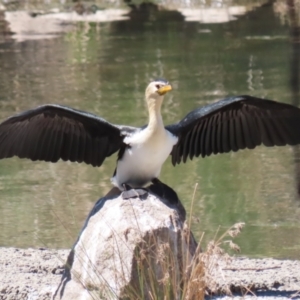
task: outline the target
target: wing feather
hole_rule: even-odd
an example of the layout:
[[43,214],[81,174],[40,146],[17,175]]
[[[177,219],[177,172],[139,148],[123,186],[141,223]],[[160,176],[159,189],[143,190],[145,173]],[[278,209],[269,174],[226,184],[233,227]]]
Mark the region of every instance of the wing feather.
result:
[[73,139],[73,135],[72,131],[71,124],[68,123],[70,122],[66,122],[65,130],[67,130],[64,133],[63,147],[62,148],[61,157],[64,161],[71,160],[71,155],[70,155]]
[[201,154],[203,158],[205,155],[205,141],[206,131],[207,127],[208,119],[205,119],[204,122],[203,127],[201,131],[200,148]]
[[235,110],[233,110],[229,112],[230,117],[229,120],[229,132],[230,146],[232,151],[236,152],[238,149],[237,147],[235,126],[236,120],[237,118],[235,114]]
[[182,157],[185,162],[188,156],[191,159],[200,155],[203,157],[214,154],[240,150],[245,148],[252,149],[259,145],[263,144],[269,147],[274,146],[295,145],[300,143],[300,109],[291,105],[270,100],[262,99],[249,96],[239,96],[224,99],[220,101],[195,110],[189,113],[186,117],[176,124],[166,126],[166,129],[178,137],[178,143],[174,146],[171,154],[173,164],[180,163]]
[[195,146],[194,148],[196,136],[198,127],[199,127],[199,124],[197,125],[193,128],[190,140],[189,149],[190,149],[189,156],[191,160],[192,160],[195,155]]
[[86,138],[85,153],[84,158],[83,156],[83,161],[87,163],[88,164],[92,164],[92,158],[93,146],[92,148],[93,142],[91,136],[88,134],[86,134]]
[[227,112],[226,112],[221,116],[223,116],[222,121],[222,148],[221,153],[225,152],[226,153],[230,151],[229,136],[228,127],[228,123]]
[[200,145],[201,135],[202,129],[204,125],[204,124],[203,120],[201,123],[200,121],[197,127],[197,133],[196,133],[194,146],[195,156],[197,157],[199,156],[201,152]]
[[81,125],[78,127],[79,141],[79,145],[81,145],[82,146],[78,148],[78,157],[81,158],[77,161],[81,163],[83,160],[85,156],[86,144],[86,133],[83,129]]
[[211,138],[212,130],[213,124],[212,126],[213,116],[211,119],[210,117],[207,123],[207,128],[205,138],[205,149],[206,155],[210,155],[212,152],[211,146],[211,142],[212,136]]
[[217,138],[218,122],[219,114],[217,114],[213,116],[212,125],[213,129],[212,127],[211,141],[211,145],[212,153],[215,153],[217,150]]
[[266,126],[261,114],[257,113],[257,122],[259,127],[259,131],[261,134],[261,139],[263,144],[268,147],[269,145],[269,147],[274,145],[269,133]]
[[245,114],[245,119],[247,123],[247,127],[249,132],[249,135],[245,137],[248,139],[249,147],[249,149],[253,149],[257,146],[262,144],[262,138],[261,134],[262,134],[259,130],[255,121],[255,116],[254,111],[251,115],[249,112],[250,111],[245,109],[243,112],[244,116]]
[[276,128],[271,120],[273,119],[269,116],[267,118],[263,118],[262,120],[267,130],[269,138],[272,142],[271,146],[275,145],[277,146],[281,146],[285,144],[281,141],[280,133]]
[[235,122],[235,133],[237,140],[237,148],[240,149],[245,149],[246,146],[244,138],[242,122],[241,117],[241,112],[239,111],[237,111],[237,114]]
[[133,132],[136,128],[110,124],[105,120],[94,115],[81,111],[57,105],[44,105],[24,112],[9,118],[0,124],[0,159],[8,157],[17,156],[21,158],[28,158],[32,160],[39,160],[55,162],[60,159],[86,163],[95,166],[100,166],[105,158],[118,151],[123,142],[124,136]]
[[286,143],[287,144],[295,145],[295,143],[292,143],[296,140],[295,139],[293,135],[293,129],[291,125],[292,124],[286,124],[280,120],[276,120],[276,123],[277,127],[280,127],[280,130],[283,132],[282,135],[284,138],[284,140]]
[[186,138],[185,137],[183,148],[183,161],[185,164],[188,154],[189,156],[189,149],[190,149],[189,145],[192,133],[192,131],[189,131]]
[[218,117],[218,125],[216,141],[217,141],[217,146],[215,150],[214,154],[221,153],[223,153],[222,142],[222,116],[219,112]]

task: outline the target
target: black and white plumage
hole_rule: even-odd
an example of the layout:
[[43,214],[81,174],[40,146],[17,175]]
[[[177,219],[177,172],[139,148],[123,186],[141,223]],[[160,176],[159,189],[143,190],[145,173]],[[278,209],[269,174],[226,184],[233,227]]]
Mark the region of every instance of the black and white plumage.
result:
[[75,162],[84,162],[93,166],[101,166],[105,158],[119,151],[117,166],[111,182],[122,190],[124,183],[133,187],[141,187],[158,177],[163,163],[170,154],[174,165],[199,156],[205,157],[213,154],[229,152],[247,148],[252,149],[259,145],[274,146],[295,145],[300,143],[300,109],[291,105],[249,96],[241,96],[226,98],[220,101],[194,110],[176,124],[164,126],[160,110],[164,96],[172,88],[166,80],[157,80],[150,83],[146,90],[146,98],[149,114],[149,124],[140,128],[112,124],[101,118],[92,114],[59,105],[44,105],[8,118],[0,126],[0,159],[14,156],[51,162],[56,162],[60,159]]

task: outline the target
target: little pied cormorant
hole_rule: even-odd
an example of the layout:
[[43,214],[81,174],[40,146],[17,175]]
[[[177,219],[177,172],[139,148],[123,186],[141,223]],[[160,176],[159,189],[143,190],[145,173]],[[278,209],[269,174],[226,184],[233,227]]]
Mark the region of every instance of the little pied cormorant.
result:
[[14,156],[51,162],[56,162],[60,159],[75,162],[84,162],[93,166],[101,166],[105,158],[118,151],[118,160],[112,183],[121,190],[127,185],[134,188],[143,187],[159,176],[162,165],[170,154],[174,165],[199,156],[205,157],[213,154],[229,152],[247,148],[252,149],[261,144],[268,146],[296,145],[300,143],[300,109],[291,105],[249,96],[230,97],[194,110],[189,113],[179,122],[168,126],[164,126],[161,114],[161,107],[164,95],[173,88],[167,81],[160,79],[149,83],[145,93],[149,116],[148,125],[138,128],[112,124],[97,116],[89,113],[59,105],[45,105],[20,113],[5,120],[0,126],[0,159]]

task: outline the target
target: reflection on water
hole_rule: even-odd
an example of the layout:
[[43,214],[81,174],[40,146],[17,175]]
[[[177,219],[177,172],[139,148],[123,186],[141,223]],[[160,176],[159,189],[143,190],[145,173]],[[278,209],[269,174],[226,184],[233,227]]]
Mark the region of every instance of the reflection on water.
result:
[[[290,83],[291,66],[290,62],[292,45],[289,38],[290,28],[282,24],[271,6],[264,6],[230,23],[218,24],[203,24],[196,22],[186,22],[179,12],[156,12],[139,19],[133,15],[130,20],[101,24],[81,23],[61,38],[0,45],[0,119],[29,108],[46,103],[57,103],[96,113],[115,123],[145,125],[147,115],[143,98],[144,90],[150,79],[157,77],[165,77],[173,84],[174,90],[165,100],[163,111],[165,123],[177,121],[193,108],[215,101],[228,95],[249,94],[291,103],[295,100]],[[246,229],[238,241],[244,255],[299,258],[300,238],[300,201],[297,188],[299,184],[294,162],[300,157],[292,147],[270,148],[259,147],[254,151],[249,150],[197,159],[174,168],[168,160],[164,167],[160,179],[176,190],[189,211],[195,183],[199,183],[193,215],[201,220],[192,227],[198,238],[204,230],[208,239],[212,238],[218,227],[226,228],[239,221],[247,222]],[[114,171],[116,156],[108,159],[100,169],[81,164],[61,162],[54,164],[16,159],[0,160],[0,246],[29,246],[70,247],[74,241],[84,219],[96,200],[110,189],[110,177]],[[250,38],[269,35],[270,39]]]

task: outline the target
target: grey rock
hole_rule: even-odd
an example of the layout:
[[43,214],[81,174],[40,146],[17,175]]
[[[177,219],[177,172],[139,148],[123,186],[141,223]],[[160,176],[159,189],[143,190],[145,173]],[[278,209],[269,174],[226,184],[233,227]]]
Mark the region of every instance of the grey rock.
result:
[[[174,300],[180,292],[180,283],[186,266],[190,263],[197,246],[193,236],[187,228],[185,221],[185,211],[177,197],[176,193],[165,185],[158,185],[151,190],[142,197],[134,197],[124,200],[114,188],[106,197],[100,199],[96,204],[88,217],[80,235],[69,255],[65,272],[53,299],[121,299],[131,295],[139,295],[144,299],[150,299],[151,282],[156,281],[162,282],[169,273],[164,262],[165,258],[172,259],[173,265],[172,275],[177,284],[177,291],[173,291]],[[156,291],[156,294],[163,294],[163,284],[157,284],[161,291]],[[156,196],[160,193],[162,197]]]

